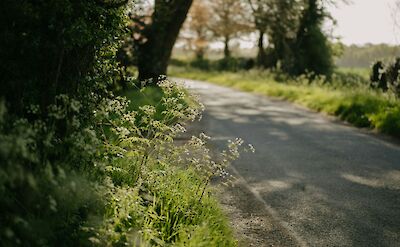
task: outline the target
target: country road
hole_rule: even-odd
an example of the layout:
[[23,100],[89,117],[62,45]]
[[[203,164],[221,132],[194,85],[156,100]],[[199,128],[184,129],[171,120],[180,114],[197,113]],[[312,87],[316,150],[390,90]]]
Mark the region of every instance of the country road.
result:
[[[347,125],[328,117],[307,110],[289,103],[214,85],[203,82],[185,80],[188,87],[199,95],[206,108],[203,120],[197,124],[198,129],[214,137],[213,145],[222,149],[228,139],[240,137],[255,146],[256,154],[244,154],[242,158],[233,164],[234,173],[242,182],[242,188],[230,189],[235,198],[230,201],[228,206],[244,209],[254,207],[258,202],[266,212],[260,221],[251,219],[245,224],[253,224],[252,228],[260,238],[259,246],[400,246],[400,145]],[[244,221],[247,216],[242,211],[242,216]],[[248,205],[234,205],[239,203]],[[283,238],[276,241],[276,237]],[[253,217],[253,213],[247,215]]]

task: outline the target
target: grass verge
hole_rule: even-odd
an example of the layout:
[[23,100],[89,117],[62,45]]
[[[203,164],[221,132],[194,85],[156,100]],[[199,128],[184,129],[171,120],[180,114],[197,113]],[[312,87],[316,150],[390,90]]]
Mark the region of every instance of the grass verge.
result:
[[221,85],[235,88],[243,91],[252,92],[275,97],[297,103],[317,111],[326,113],[337,116],[341,119],[350,123],[358,127],[367,127],[392,136],[400,137],[400,101],[391,95],[371,90],[367,85],[349,86],[334,82],[330,85],[324,85],[320,83],[309,84],[306,80],[288,80],[284,82],[279,82],[275,79],[276,75],[266,72],[254,71],[233,73],[231,72],[208,72],[192,69],[172,68],[169,72],[170,76],[206,81]]
[[195,102],[186,92],[171,86],[164,87],[146,87],[141,90],[131,89],[122,93],[130,102],[126,109],[132,114],[124,113],[118,117],[113,116],[112,128],[105,130],[109,141],[107,149],[122,154],[114,156],[106,169],[112,185],[111,192],[108,197],[108,204],[106,208],[105,222],[96,241],[114,246],[205,246],[237,246],[227,220],[213,195],[213,189],[208,187],[209,178],[202,175],[211,172],[204,167],[208,161],[203,158],[196,157],[197,166],[191,164],[192,156],[188,151],[195,149],[208,157],[204,150],[204,142],[199,139],[194,138],[197,142],[185,144],[185,146],[175,145],[173,141],[174,133],[180,131],[183,124],[193,112]]

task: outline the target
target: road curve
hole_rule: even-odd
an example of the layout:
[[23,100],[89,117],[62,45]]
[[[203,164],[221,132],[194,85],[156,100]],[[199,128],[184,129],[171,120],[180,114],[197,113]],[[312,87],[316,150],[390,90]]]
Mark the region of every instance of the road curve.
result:
[[207,108],[199,128],[215,138],[214,145],[223,147],[228,139],[240,137],[254,145],[256,149],[256,154],[246,154],[238,161],[233,164],[234,169],[257,200],[263,202],[273,215],[290,233],[299,246],[400,246],[400,146],[318,114],[286,102],[197,81],[185,80],[186,85],[198,95]]

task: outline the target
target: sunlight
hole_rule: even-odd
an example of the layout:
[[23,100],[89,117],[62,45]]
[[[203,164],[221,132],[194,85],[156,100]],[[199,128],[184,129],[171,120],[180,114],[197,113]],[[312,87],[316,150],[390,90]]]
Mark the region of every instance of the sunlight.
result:
[[388,171],[380,175],[379,177],[375,178],[371,178],[365,177],[349,174],[342,174],[341,177],[351,182],[375,188],[387,188],[395,190],[400,190],[400,171],[398,170],[391,170],[393,171]]

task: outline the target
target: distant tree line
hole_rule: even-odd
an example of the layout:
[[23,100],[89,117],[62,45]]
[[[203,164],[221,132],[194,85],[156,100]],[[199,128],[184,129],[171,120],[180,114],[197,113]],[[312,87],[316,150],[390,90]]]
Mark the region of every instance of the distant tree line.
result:
[[[221,67],[229,67],[233,64],[238,64],[232,56],[231,49],[231,40],[253,32],[258,32],[258,55],[254,60],[246,63],[246,67],[273,68],[295,76],[303,74],[325,75],[330,76],[334,67],[332,50],[329,38],[322,30],[322,25],[325,19],[330,18],[325,6],[326,0],[216,0],[212,1],[206,0],[175,0],[169,1],[155,0],[155,4],[147,4],[144,0],[143,9],[139,12],[131,13],[131,35],[126,41],[124,50],[121,54],[123,62],[137,65],[140,80],[156,77],[166,72],[172,49],[178,37],[179,30],[183,27],[180,37],[186,41],[188,47],[194,51],[197,64],[204,66],[205,54],[211,42],[220,41],[224,44],[224,59],[220,61]],[[126,60],[126,54],[131,54],[130,58]]]
[[358,45],[343,46],[342,55],[337,59],[336,64],[340,67],[366,68],[368,68],[377,60],[388,61],[399,55],[400,55],[400,46],[396,46],[384,44],[376,44],[378,45],[370,44],[360,46]]
[[[323,1],[317,0],[254,0],[238,1],[220,0],[215,2],[199,1],[189,13],[188,24],[182,33],[191,35],[193,41],[199,38],[192,32],[193,28],[193,19],[198,19],[197,9],[201,6],[209,11],[212,18],[204,22],[203,26],[209,27],[208,42],[220,40],[224,42],[224,60],[229,62],[231,52],[229,46],[231,39],[253,32],[258,32],[258,39],[257,43],[258,51],[254,64],[261,68],[278,68],[291,75],[298,75],[308,73],[331,75],[333,67],[332,53],[328,38],[321,28],[323,21],[330,16],[324,8]],[[195,45],[194,50],[197,53]]]

